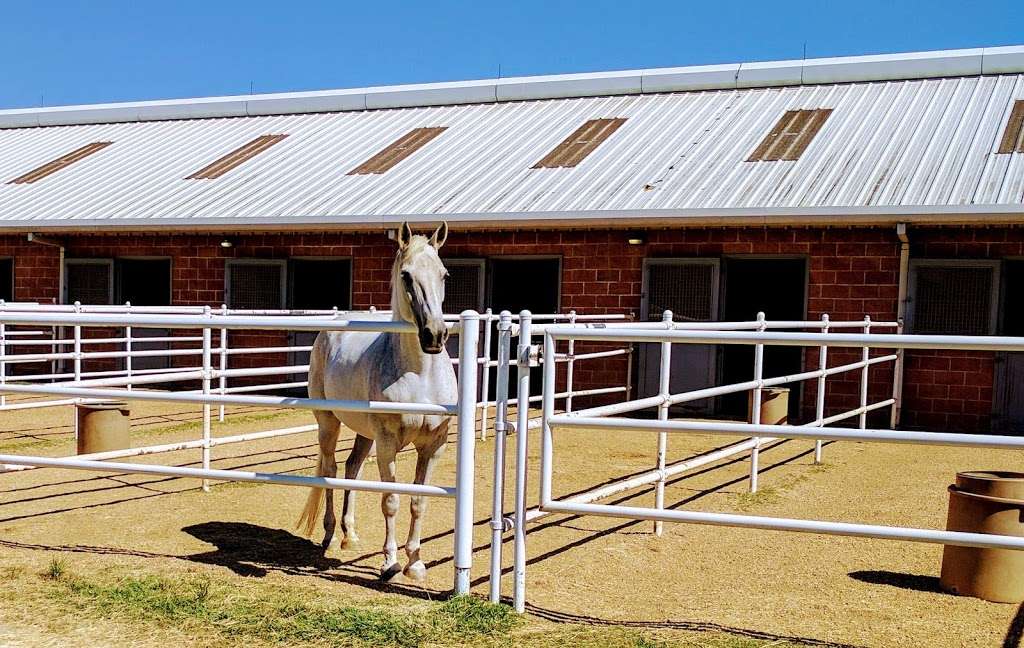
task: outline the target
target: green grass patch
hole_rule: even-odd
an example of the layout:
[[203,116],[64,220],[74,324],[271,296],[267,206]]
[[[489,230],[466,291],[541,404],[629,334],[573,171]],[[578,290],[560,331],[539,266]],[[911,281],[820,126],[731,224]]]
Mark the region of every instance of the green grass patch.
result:
[[813,464],[800,472],[790,476],[781,478],[768,485],[759,485],[758,491],[752,494],[748,491],[737,493],[735,497],[735,509],[745,512],[779,502],[786,492],[815,475],[826,472],[832,468],[830,464],[822,463],[820,464]]
[[414,603],[403,611],[394,606],[365,603],[343,605],[320,600],[315,593],[278,587],[267,591],[238,590],[201,576],[170,578],[158,576],[130,576],[108,581],[71,576],[66,574],[50,590],[50,596],[79,612],[113,619],[152,623],[200,633],[212,633],[228,639],[284,644],[320,644],[336,646],[385,646],[403,648],[445,644],[502,643],[521,620],[507,607],[489,604],[474,597],[457,597],[441,603]]

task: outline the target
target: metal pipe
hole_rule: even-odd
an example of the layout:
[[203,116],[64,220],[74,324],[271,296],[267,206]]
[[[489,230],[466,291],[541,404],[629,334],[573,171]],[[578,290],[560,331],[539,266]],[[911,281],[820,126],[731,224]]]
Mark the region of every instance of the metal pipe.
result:
[[481,393],[479,397],[482,402],[480,404],[481,416],[479,433],[481,441],[486,440],[487,425],[489,404],[490,370],[489,365],[491,357],[492,309],[487,307],[483,315],[483,322],[484,330],[482,355],[478,351],[474,351],[474,358],[483,359],[483,370],[480,379],[480,387]]
[[[575,340],[569,339],[567,345],[567,359],[568,363],[566,369],[566,383],[565,390],[566,394],[564,406],[567,412],[571,412],[573,408],[573,397],[574,369],[577,358],[574,353],[575,347]],[[575,325],[577,315],[575,310],[571,310],[569,314],[569,324]]]
[[711,525],[811,533],[933,543],[982,548],[1024,549],[1024,537],[873,525],[718,513],[671,510],[659,511],[649,508],[561,502],[546,502],[543,507],[550,512],[620,518],[655,520]]
[[[897,305],[897,320],[898,324],[897,333],[902,334],[906,314],[907,298],[909,279],[909,259],[910,249],[906,223],[898,223],[896,227],[897,236],[900,242],[900,254]],[[897,350],[898,358],[894,367],[893,388],[893,396],[894,404],[890,416],[890,427],[894,429],[898,427],[901,414],[904,366],[904,357],[903,349]]]
[[[525,611],[526,564],[526,496],[527,484],[529,411],[529,407],[517,407],[516,465],[514,530],[514,581],[513,604],[516,612],[521,613]],[[532,319],[529,311],[523,310],[519,315],[519,333],[517,351],[517,394],[520,402],[528,401],[530,389],[530,351],[532,335]]]
[[[672,347],[671,343],[662,342],[660,346],[659,385],[659,396],[663,399],[658,408],[658,421],[664,421],[668,420],[669,410],[670,382],[671,372],[671,357]],[[657,457],[656,470],[659,476],[656,483],[655,492],[655,508],[660,510],[664,508],[664,493],[666,476],[665,471],[667,448],[667,433],[659,433],[657,445]],[[663,312],[662,320],[670,329],[673,321],[673,313],[669,309]],[[654,521],[654,535],[661,536],[663,532],[663,524],[659,521]]]
[[[470,585],[470,572],[472,564],[472,539],[473,527],[475,424],[477,405],[477,362],[462,362],[459,367],[458,385],[459,389],[456,467],[456,493],[454,547],[454,590],[457,595],[469,593]],[[477,358],[480,314],[467,310],[461,314],[460,359]]]
[[[202,329],[202,379],[201,383],[203,396],[207,398],[210,396],[211,388],[212,361],[211,354],[211,329],[208,325]],[[205,471],[210,468],[211,454],[211,404],[207,401],[202,404],[202,437],[203,441],[202,452],[202,466]],[[204,317],[209,320],[213,317],[208,305],[204,309]],[[206,492],[210,491],[209,481],[204,479],[202,483],[202,490]]]
[[232,470],[204,469],[174,466],[82,460],[75,458],[56,458],[0,454],[0,464],[24,465],[127,474],[146,474],[203,479],[218,481],[249,482],[387,493],[452,497],[456,495],[456,488],[396,482],[387,482],[353,479],[317,477]]
[[[860,384],[860,407],[862,411],[859,416],[859,425],[860,429],[866,429],[866,425],[868,390],[869,369],[868,362],[870,355],[870,348],[865,345],[862,349],[862,355],[861,359],[863,364],[861,371]],[[870,334],[871,328],[871,321],[870,316],[865,316],[863,332],[866,335]]]
[[499,603],[501,591],[502,535],[505,530],[503,510],[504,502],[505,451],[506,447],[511,335],[511,312],[502,310],[498,324],[498,365],[496,379],[496,395],[494,429],[494,464],[493,468],[491,529],[489,594],[491,603]]
[[822,438],[826,440],[847,441],[851,440],[964,447],[980,447],[1014,449],[1024,449],[1024,437],[993,435],[905,431],[893,430],[805,426],[732,423],[707,421],[693,422],[674,420],[663,422],[646,421],[641,419],[584,417],[552,415],[549,419],[549,427],[588,428],[629,432],[651,432],[702,433],[715,435],[740,436],[756,434],[781,438],[808,439]]
[[[819,349],[819,370],[822,372],[818,378],[816,400],[816,421],[824,421],[825,403],[827,359],[827,346],[822,345]],[[820,464],[822,460],[822,443],[821,439],[815,439],[814,464]],[[822,314],[822,332],[827,334],[829,329],[828,325],[829,321],[829,314]]]
[[1024,337],[996,336],[878,334],[822,333],[760,332],[736,331],[687,331],[681,330],[665,331],[643,330],[629,331],[610,329],[568,329],[560,325],[548,329],[548,333],[557,340],[573,337],[597,341],[616,342],[659,342],[665,340],[675,343],[708,344],[728,344],[739,345],[760,343],[777,346],[803,346],[824,344],[831,347],[851,347],[960,350],[981,351],[1024,351]]
[[[763,360],[764,344],[756,344],[754,358],[754,380],[755,384],[752,395],[751,415],[751,424],[756,425],[760,424],[763,382]],[[755,442],[751,451],[750,466],[749,489],[751,493],[756,493],[758,486],[759,464],[759,452],[760,440],[755,436]],[[760,324],[758,331],[763,333],[765,316],[764,312],[757,312],[757,320]]]
[[285,407],[316,410],[339,410],[380,414],[427,414],[448,415],[457,414],[457,406],[420,403],[400,403],[385,401],[367,401],[299,398],[291,397],[198,395],[164,392],[150,392],[74,387],[67,387],[59,385],[18,385],[8,384],[2,388],[9,393],[15,393],[74,396],[101,399],[118,399],[202,404],[206,402],[261,407]]

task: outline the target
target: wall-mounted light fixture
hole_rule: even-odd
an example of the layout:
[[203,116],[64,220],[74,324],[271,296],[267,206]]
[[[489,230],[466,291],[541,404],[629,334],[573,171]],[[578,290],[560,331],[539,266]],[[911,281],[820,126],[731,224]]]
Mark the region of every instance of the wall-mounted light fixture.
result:
[[233,246],[233,242],[229,239],[225,239],[220,242],[220,246],[225,249],[234,247]]
[[629,234],[627,240],[628,244],[633,245],[642,245],[646,243],[646,235],[641,232],[634,232]]

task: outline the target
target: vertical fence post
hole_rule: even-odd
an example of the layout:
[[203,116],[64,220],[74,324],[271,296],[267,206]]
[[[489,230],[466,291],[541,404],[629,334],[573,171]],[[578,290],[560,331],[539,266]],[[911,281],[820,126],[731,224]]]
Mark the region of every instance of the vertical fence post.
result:
[[454,589],[457,595],[469,593],[472,556],[475,430],[475,420],[477,408],[477,367],[480,315],[473,311],[465,311],[461,314],[460,343],[458,422],[456,465],[456,504],[455,508],[454,561],[455,570]]
[[[74,380],[77,384],[81,379],[81,347],[81,327],[76,318],[76,323],[73,328],[73,366]],[[74,426],[75,440],[77,445],[79,434],[79,419],[76,408],[74,419]],[[81,312],[81,305],[79,301],[74,301],[74,311],[76,315]],[[76,405],[81,402],[81,399],[76,399]]]
[[[890,420],[890,429],[895,430],[898,426],[902,404],[902,384],[904,357],[904,349],[901,347],[896,350],[897,357],[894,363],[893,376],[892,398],[894,402],[891,407]],[[903,335],[904,323],[900,318],[897,322],[896,333],[899,335]]]
[[[827,345],[823,344],[819,348],[819,370],[823,372],[818,378],[817,383],[816,406],[816,417],[815,424],[818,426],[823,426],[825,415],[826,376],[824,372],[827,368]],[[819,439],[815,441],[814,464],[820,464],[822,460],[822,441]],[[822,314],[821,318],[823,323],[821,330],[823,334],[827,334],[829,330],[829,314]]]
[[528,457],[529,400],[530,392],[530,357],[532,316],[530,311],[525,310],[520,312],[517,351],[517,391],[516,456],[514,532],[514,584],[513,601],[515,611],[522,614],[525,610],[526,560],[526,519],[527,505],[526,500]]
[[505,454],[507,428],[511,335],[511,315],[509,311],[502,311],[498,324],[498,345],[494,431],[494,456],[492,514],[490,525],[491,531],[490,600],[493,604],[500,602],[502,555],[502,535],[505,529],[503,512],[504,500]]
[[544,338],[543,352],[541,357],[543,381],[542,394],[542,414],[541,437],[539,506],[541,510],[551,499],[552,485],[553,437],[549,423],[550,418],[554,415],[554,404],[556,389],[557,364],[555,360],[555,341],[550,331],[545,331]]
[[[659,395],[662,400],[658,407],[658,421],[667,421],[669,412],[672,343],[663,341],[660,346],[660,352]],[[661,511],[664,507],[665,471],[667,448],[667,433],[663,431],[658,433],[657,458],[658,479],[655,490],[655,507]],[[667,309],[663,314],[662,320],[668,330],[672,330],[673,312]],[[659,536],[663,534],[663,522],[659,520],[654,522],[654,533]]]
[[[130,381],[133,375],[132,358],[132,327],[129,325],[125,327],[125,350],[126,354],[125,361],[125,365],[126,375],[129,381],[126,387],[129,391],[133,388]],[[127,321],[130,322],[131,308],[131,302],[126,300],[126,310],[125,312]]]
[[[211,330],[209,322],[204,325],[202,332],[202,390],[204,397],[208,397],[210,393],[212,368],[211,355]],[[209,402],[204,402],[202,416],[203,429],[202,466],[204,470],[209,470],[211,456],[211,407]],[[204,317],[209,320],[213,318],[208,304],[204,309]],[[209,492],[210,486],[209,480],[204,479],[201,486],[204,491]]]
[[[868,389],[869,367],[868,362],[870,354],[870,348],[866,346],[862,348],[862,356],[861,360],[863,364],[861,371],[860,392],[860,404],[859,429],[866,429],[866,420],[867,414],[866,410],[868,397]],[[870,316],[865,316],[864,321],[863,334],[869,334],[871,329],[871,320]]]
[[[6,385],[6,364],[5,359],[7,354],[6,333],[6,323],[0,323],[0,385]],[[6,406],[6,393],[0,393],[0,406]],[[0,313],[6,310],[6,304],[5,300],[0,300]]]
[[[573,407],[573,393],[574,371],[575,358],[574,354],[575,350],[575,340],[569,339],[567,347],[566,391],[565,406],[565,412],[568,413],[572,411]],[[574,325],[576,321],[577,315],[575,310],[571,310],[568,315],[568,322]]]
[[[227,380],[225,373],[227,369],[228,331],[226,328],[220,328],[219,366],[221,374],[218,379],[219,394],[222,396],[226,394]],[[224,422],[225,418],[225,405],[220,403],[218,418],[219,422]],[[226,317],[228,314],[226,304],[221,304],[220,312],[222,317]]]
[[[760,425],[761,413],[763,370],[763,358],[764,346],[761,342],[755,345],[754,368],[754,379],[756,383],[751,401],[751,424]],[[754,437],[754,446],[751,452],[749,488],[751,493],[757,492],[758,484],[760,437]],[[757,332],[762,332],[766,329],[764,312],[758,312],[757,317],[758,325]]]
[[489,407],[489,389],[491,352],[492,308],[487,308],[482,319],[484,328],[482,354],[474,352],[474,361],[481,365],[483,372],[480,378],[480,409],[481,413],[480,428],[480,440],[486,440],[486,436]]
[[[78,383],[81,379],[82,357],[82,336],[81,325],[76,322],[73,331],[73,363],[74,381]],[[77,300],[74,304],[74,311],[77,316],[81,311],[81,304]]]

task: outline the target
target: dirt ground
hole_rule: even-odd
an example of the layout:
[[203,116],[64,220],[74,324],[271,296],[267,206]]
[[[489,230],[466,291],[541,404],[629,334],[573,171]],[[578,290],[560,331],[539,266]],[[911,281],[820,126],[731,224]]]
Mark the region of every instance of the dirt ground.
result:
[[[1024,614],[1018,607],[943,594],[938,587],[941,546],[704,526],[666,524],[663,538],[652,535],[652,523],[588,517],[550,516],[533,523],[528,534],[528,611],[542,622],[719,632],[802,645],[867,646],[1017,646]],[[383,534],[377,495],[358,496],[360,546],[323,559],[312,542],[295,534],[294,525],[305,498],[305,488],[224,483],[203,494],[195,480],[46,469],[0,475],[0,568],[42,569],[55,555],[68,559],[79,573],[116,566],[153,574],[205,570],[224,578],[313,585],[326,597],[374,597],[385,591],[418,598],[444,598],[452,583],[452,500],[431,500],[422,551],[430,569],[427,583],[383,586],[376,579]],[[957,470],[1021,469],[1021,459],[1010,452],[853,443],[827,444],[824,466],[813,466],[810,442],[787,442],[762,452],[761,493],[746,494],[747,461],[729,460],[674,478],[666,490],[666,505],[681,508],[942,528],[946,510],[946,488]],[[565,496],[652,467],[657,442],[653,435],[608,435],[584,431],[557,435],[554,493]],[[0,417],[0,453],[56,456],[73,453],[70,407],[2,413]],[[314,433],[214,448],[214,467],[309,474],[316,452]],[[136,446],[198,437],[199,411],[186,405],[137,404],[132,412]],[[474,591],[486,596],[493,445],[490,441],[477,443]],[[215,423],[215,436],[312,423],[311,413],[231,408],[226,423]],[[0,609],[0,645],[80,645],[80,640],[42,636],[23,610]],[[731,442],[732,438],[677,435],[670,438],[670,459],[678,459]],[[146,463],[198,465],[198,450],[137,458]],[[648,487],[610,498],[605,502],[653,506],[653,490]],[[89,621],[92,640],[117,637],[115,621]],[[435,473],[436,484],[453,483],[454,447]],[[399,478],[410,479],[414,456],[404,452],[399,463]],[[409,519],[403,502],[398,531],[405,534]],[[351,434],[343,431],[339,461],[351,443]],[[531,433],[530,443],[535,467],[539,440]],[[502,592],[511,597],[511,579],[507,568]],[[505,541],[504,565],[511,566],[511,544]],[[363,475],[377,474],[371,458]]]

